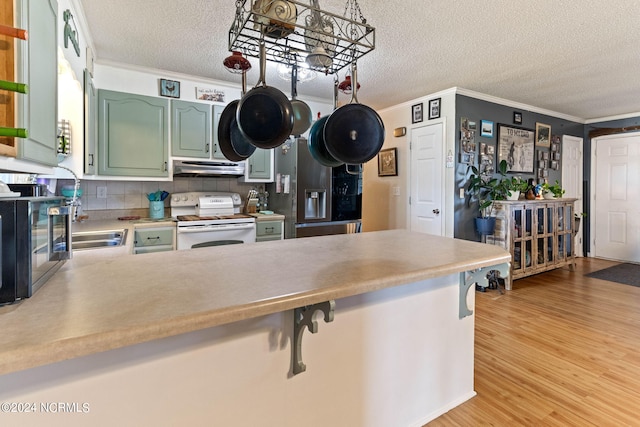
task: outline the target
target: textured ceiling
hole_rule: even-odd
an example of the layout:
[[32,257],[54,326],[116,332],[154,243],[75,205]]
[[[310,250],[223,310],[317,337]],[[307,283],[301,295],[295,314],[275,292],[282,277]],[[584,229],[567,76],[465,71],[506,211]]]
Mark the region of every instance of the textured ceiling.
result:
[[[358,76],[362,87],[358,94],[358,100],[378,110],[455,86],[585,119],[640,112],[640,0],[601,1],[537,0],[526,2],[487,0],[408,0],[392,2],[387,0],[360,0],[359,5],[368,23],[376,28],[376,49],[358,61]],[[221,64],[228,54],[228,33],[235,11],[235,0],[80,0],[94,42],[96,62],[110,61],[239,83],[239,76],[228,73]],[[323,75],[313,81],[299,84],[298,94],[331,99],[332,77]],[[274,64],[269,63],[266,82],[288,93],[290,84],[276,77]],[[345,1],[319,0],[322,9],[341,15],[345,9]],[[258,60],[251,58],[253,67],[248,74],[249,87],[258,80]]]

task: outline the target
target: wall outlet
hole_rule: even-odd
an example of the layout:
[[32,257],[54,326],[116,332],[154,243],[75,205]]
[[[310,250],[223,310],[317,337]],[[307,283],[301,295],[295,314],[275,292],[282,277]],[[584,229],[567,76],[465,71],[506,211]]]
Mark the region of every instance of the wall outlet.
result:
[[97,198],[103,198],[101,199],[107,198],[107,187],[105,186],[101,186],[97,187]]
[[459,195],[460,199],[464,199],[465,197],[465,191],[464,186],[463,188],[459,188]]

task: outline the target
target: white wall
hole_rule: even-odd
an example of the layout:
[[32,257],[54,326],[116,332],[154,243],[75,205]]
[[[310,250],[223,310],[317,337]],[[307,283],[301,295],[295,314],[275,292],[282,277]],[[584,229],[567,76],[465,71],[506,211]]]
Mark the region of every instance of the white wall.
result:
[[[397,147],[398,163],[398,176],[392,177],[378,177],[377,170],[377,156],[364,166],[363,211],[363,230],[368,231],[409,228],[410,166],[410,151],[409,146],[413,129],[430,124],[441,122],[445,124],[444,136],[445,144],[443,151],[446,158],[448,151],[455,153],[455,99],[456,87],[447,90],[423,96],[380,111],[385,127],[385,142],[382,149]],[[444,196],[443,214],[445,219],[445,235],[453,237],[453,205],[454,169],[445,169]],[[425,113],[428,105],[429,99],[441,98],[441,119],[428,120],[426,113],[423,122],[412,124],[411,106],[422,102]],[[394,128],[406,127],[406,136],[400,137],[394,137]],[[397,186],[396,192],[400,195],[394,195],[394,190]],[[443,157],[443,168],[446,161]]]
[[[78,175],[82,177],[83,166],[84,144],[84,100],[83,71],[86,66],[86,53],[91,39],[85,23],[84,17],[80,13],[81,9],[78,4],[78,0],[58,0],[58,119],[69,120],[71,135],[71,155],[66,158],[59,160],[61,164],[74,170]],[[78,56],[70,40],[66,49],[64,46],[64,29],[65,25],[64,10],[70,10],[80,46],[80,54]],[[72,178],[71,174],[61,168],[55,168],[56,177]]]
[[[229,74],[231,81],[225,81],[201,78],[200,77],[173,73],[162,70],[135,67],[124,64],[108,63],[95,63],[94,84],[96,88],[132,93],[149,96],[159,96],[159,85],[160,79],[176,80],[180,82],[180,100],[200,102],[223,106],[234,100],[241,99],[241,82],[240,75]],[[315,118],[319,112],[324,115],[332,111],[332,101],[300,96],[297,98],[309,104]],[[198,87],[218,90],[225,92],[225,102],[204,101],[196,99],[196,91]],[[251,89],[250,84],[247,90]]]

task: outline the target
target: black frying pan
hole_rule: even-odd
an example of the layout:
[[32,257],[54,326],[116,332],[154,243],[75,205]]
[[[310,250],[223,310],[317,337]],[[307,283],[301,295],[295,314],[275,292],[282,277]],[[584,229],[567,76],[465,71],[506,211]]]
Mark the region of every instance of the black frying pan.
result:
[[[307,144],[312,157],[323,166],[332,167],[340,166],[345,163],[338,160],[331,155],[327,150],[324,138],[324,127],[329,116],[323,116],[316,121],[311,127]],[[337,108],[338,86],[337,78],[334,82],[334,111]]]
[[371,160],[380,150],[384,142],[385,132],[382,120],[375,110],[365,105],[357,103],[357,67],[354,61],[352,65],[352,98],[350,103],[339,108],[330,115],[324,126],[324,139],[327,150],[336,159],[348,164],[360,164]]
[[268,149],[277,147],[283,143],[291,134],[294,122],[293,108],[287,96],[277,89],[266,85],[265,80],[266,57],[264,41],[260,41],[260,78],[256,86],[252,89],[241,99],[237,108],[236,117],[240,132],[250,143],[259,148]]
[[[245,160],[251,156],[255,151],[256,147],[244,138],[238,127],[236,117],[237,107],[240,100],[234,100],[227,105],[221,114],[218,126],[218,141],[219,147],[223,154],[228,160],[237,162]],[[244,96],[246,89],[246,72],[242,72],[242,96]]]

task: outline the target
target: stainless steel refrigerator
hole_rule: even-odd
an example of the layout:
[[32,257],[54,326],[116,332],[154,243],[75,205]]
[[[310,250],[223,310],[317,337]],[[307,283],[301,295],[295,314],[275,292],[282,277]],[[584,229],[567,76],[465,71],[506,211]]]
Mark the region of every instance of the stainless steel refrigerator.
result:
[[353,233],[361,231],[362,176],[359,167],[350,167],[348,171],[345,166],[334,168],[323,166],[311,157],[305,138],[295,138],[287,141],[275,150],[275,170],[276,182],[267,186],[269,193],[269,209],[285,215],[285,238],[309,237],[323,235]]

